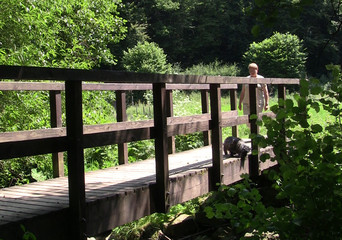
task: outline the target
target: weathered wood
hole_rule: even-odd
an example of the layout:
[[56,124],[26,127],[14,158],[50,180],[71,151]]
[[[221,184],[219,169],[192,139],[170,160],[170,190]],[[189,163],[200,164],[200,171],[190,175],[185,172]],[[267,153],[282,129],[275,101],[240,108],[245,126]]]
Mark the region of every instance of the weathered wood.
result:
[[94,81],[124,83],[166,83],[197,84],[254,84],[252,83],[261,84],[299,84],[299,79],[273,78],[260,78],[254,79],[242,77],[214,76],[181,75],[173,74],[158,74],[142,73],[122,72],[107,70],[90,70],[68,69],[34,67],[14,66],[8,66],[0,65],[0,79],[32,80],[56,80],[61,81],[72,79],[75,81]]
[[[209,113],[209,104],[208,91],[206,90],[202,90],[201,93],[201,100],[202,114],[206,114]],[[210,131],[205,131],[204,130],[203,135],[204,146],[207,146],[211,144],[211,135]]]
[[[53,128],[58,127],[62,127],[62,106],[61,95],[61,91],[51,91],[50,89],[49,93],[50,101],[50,117],[51,127]],[[60,177],[64,176],[64,167],[63,152],[54,152],[53,154],[52,152],[53,172],[53,177]]]
[[223,170],[222,145],[222,128],[221,121],[222,123],[221,106],[221,93],[220,84],[210,84],[210,97],[211,117],[211,121],[212,143],[212,159],[213,163],[212,172],[210,187],[211,190],[217,189],[219,187],[215,184],[222,184]]
[[82,102],[82,81],[66,81],[65,85],[66,103],[66,124],[68,147],[67,151],[68,155],[68,167],[69,197],[70,219],[69,217],[70,225],[70,234],[72,239],[86,239],[85,232],[86,227],[85,210],[85,190],[84,167],[84,157],[83,134]]
[[[45,154],[57,151],[67,151],[66,132],[66,128],[54,128],[52,129],[45,129],[25,131],[0,133],[0,150],[1,152],[0,159],[7,159],[16,157],[31,156],[37,154]],[[121,122],[109,124],[92,125],[84,126],[84,147],[86,148],[124,143],[134,141],[153,139],[155,135],[153,120],[142,120],[144,121],[126,122]],[[207,131],[211,129],[210,124],[211,116],[208,114],[197,115],[181,117],[167,117],[168,131],[168,136],[182,135],[196,132]],[[222,112],[222,127],[228,127],[248,123],[248,116],[237,116],[237,111]],[[267,113],[263,113],[263,115],[273,115]]]
[[[167,117],[173,117],[173,95],[171,90],[167,90],[166,93],[166,105]],[[174,135],[169,135],[168,140],[168,153],[171,154],[176,152],[175,139]]]
[[[116,91],[116,102],[117,118],[117,122],[123,122],[127,121],[126,106],[126,95],[125,91],[121,91],[120,89],[120,91]],[[123,143],[119,143],[118,146],[118,158],[119,164],[127,164],[128,162],[128,150],[127,143],[125,142]]]
[[167,122],[166,95],[166,91],[165,84],[161,83],[156,83],[158,84],[153,84],[153,94],[154,116],[155,140],[156,171],[156,193],[154,199],[156,204],[156,208],[157,212],[162,212],[166,213],[169,209],[170,205],[169,192],[169,183],[168,150]]
[[[257,84],[250,84],[249,87],[249,92],[250,112],[249,119],[251,135],[257,135],[259,132],[259,128],[257,124],[256,125],[257,118],[252,116],[258,114],[257,109],[257,93],[256,95],[257,88]],[[254,153],[258,153],[258,147],[254,140],[252,142],[251,146],[252,150],[252,155],[249,156],[249,172],[250,176],[254,177],[259,175],[259,158],[257,154]]]
[[[130,164],[86,173],[87,212],[85,217],[88,221],[86,231],[89,237],[112,229],[115,227],[153,213],[155,208],[154,203],[150,201],[149,195],[154,194],[155,174],[155,159],[151,159]],[[13,238],[15,230],[9,226],[11,214],[5,215],[1,210],[1,206],[9,206],[18,208],[18,211],[11,210],[17,213],[17,218],[12,218],[13,222],[23,218],[27,212],[31,212],[31,217],[21,221],[27,229],[34,232],[39,239],[66,239],[68,235],[62,228],[66,226],[65,220],[68,216],[66,211],[61,217],[57,217],[61,211],[68,208],[68,186],[66,177],[4,189],[0,190],[0,219],[6,219],[6,221],[0,221],[0,238],[6,239],[21,239],[22,236]],[[212,165],[211,157],[212,153],[211,146],[183,152],[170,155],[170,204],[174,205],[201,195],[208,192],[209,171]],[[225,158],[223,162],[224,184],[230,184],[241,179],[240,174],[248,172],[248,164],[242,167],[239,158]],[[51,208],[51,214],[44,214],[40,210],[40,206],[42,210]],[[3,238],[5,232],[12,234],[12,238]],[[54,220],[54,227],[50,226]],[[51,232],[57,233],[51,236]],[[46,226],[50,232],[45,230]]]
[[67,142],[66,137],[41,137],[43,138],[27,140],[12,142],[14,141],[4,142],[0,142],[0,153],[1,151],[0,159],[8,159],[17,157],[30,156],[50,153],[53,152],[61,152],[66,150]]
[[[31,91],[65,91],[65,84],[56,82],[0,82],[0,91],[20,91],[24,90]],[[82,91],[123,91],[146,90],[152,90],[152,83],[82,83]],[[209,84],[167,84],[166,87],[167,90],[209,90]],[[237,84],[222,84],[220,89],[237,89]]]
[[[237,94],[236,90],[232,89],[230,91],[230,101],[231,111],[237,110],[237,104],[236,100],[237,98]],[[236,126],[232,126],[232,136],[238,137],[238,127]]]

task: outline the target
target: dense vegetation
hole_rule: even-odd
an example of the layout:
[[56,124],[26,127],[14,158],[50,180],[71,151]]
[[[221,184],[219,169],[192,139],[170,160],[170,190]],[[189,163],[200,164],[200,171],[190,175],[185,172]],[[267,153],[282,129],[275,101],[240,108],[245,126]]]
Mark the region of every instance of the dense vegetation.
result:
[[[271,109],[278,116],[273,120],[265,117],[261,123],[264,136],[254,136],[261,146],[273,145],[276,156],[272,159],[279,162],[279,171],[270,171],[267,175],[273,187],[278,205],[269,204],[248,179],[242,184],[231,187],[222,186],[208,206],[202,208],[196,203],[185,207],[177,206],[173,211],[185,210],[189,214],[195,214],[195,209],[206,213],[207,217],[225,221],[235,236],[244,238],[247,232],[251,233],[250,238],[260,239],[266,232],[277,233],[281,239],[341,239],[342,219],[341,158],[341,72],[339,67],[330,64],[341,65],[342,29],[342,4],[340,0],[323,0],[319,1],[303,0],[240,0],[236,1],[174,0],[159,0],[139,1],[125,0],[71,1],[3,0],[0,5],[0,64],[80,68],[84,69],[103,68],[141,72],[242,76],[247,74],[246,64],[255,60],[259,65],[261,74],[267,77],[297,77],[314,76],[315,80],[301,82],[300,92],[278,105],[274,103]],[[48,92],[0,92],[0,132],[49,128]],[[40,180],[53,177],[50,155],[0,161],[0,187]],[[115,110],[113,106],[116,95],[112,92],[84,92],[84,124],[97,124],[114,122]],[[86,149],[85,164],[88,170],[117,165],[117,145]],[[128,95],[128,113],[130,120],[152,118],[152,94],[148,91]],[[199,95],[176,91],[175,116],[200,113]],[[152,141],[129,142],[129,161],[145,159],[154,155]],[[177,136],[176,145],[178,151],[194,148],[201,146],[200,133],[186,136]],[[158,223],[170,220],[170,215],[157,215]],[[325,120],[319,121],[317,117],[311,118],[314,111],[324,116]],[[248,136],[248,128],[240,128],[240,136]],[[287,129],[285,135],[279,134],[279,130],[282,125]],[[229,130],[225,129],[223,136],[230,135]],[[184,104],[189,106],[190,112],[183,108]],[[100,110],[102,114],[95,114],[94,109]],[[230,108],[224,102],[223,108]],[[265,155],[263,161],[271,156]]]

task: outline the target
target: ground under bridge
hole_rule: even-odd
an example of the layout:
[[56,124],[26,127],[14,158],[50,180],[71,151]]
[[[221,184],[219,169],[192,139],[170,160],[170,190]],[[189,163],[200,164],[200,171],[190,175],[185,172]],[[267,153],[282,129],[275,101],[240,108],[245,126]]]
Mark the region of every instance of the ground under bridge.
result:
[[[242,173],[257,175],[263,170],[275,164],[270,162],[260,163],[257,155],[250,155],[243,165],[238,158],[225,159],[222,153],[222,128],[231,126],[233,135],[237,135],[237,125],[250,123],[251,133],[258,133],[256,119],[245,116],[239,116],[236,109],[237,88],[238,84],[249,84],[251,110],[251,114],[256,114],[256,84],[270,84],[278,86],[278,98],[285,98],[285,85],[290,84],[299,84],[299,79],[278,79],[272,78],[258,79],[237,77],[143,74],[102,70],[85,70],[8,66],[0,66],[0,78],[13,81],[0,81],[0,91],[50,91],[51,128],[26,131],[0,133],[0,159],[6,159],[52,153],[55,178],[47,181],[1,189],[0,194],[0,238],[9,239],[21,239],[20,223],[41,239],[83,239],[87,236],[93,236],[123,224],[155,212],[167,212],[170,206],[186,201],[216,189],[216,183],[230,184],[239,180]],[[82,105],[82,91],[102,91],[116,91],[116,101],[117,123],[83,126]],[[108,145],[118,144],[120,166],[84,174],[84,148]],[[153,93],[153,106],[154,118],[150,120],[129,122],[126,113],[126,91],[140,90],[151,89]],[[174,89],[197,90],[201,91],[202,114],[193,116],[173,117],[172,93]],[[127,164],[127,142],[147,139],[155,139],[155,158],[131,164]],[[174,136],[192,133],[203,132],[205,148],[174,154]],[[221,89],[226,89],[230,92],[231,110],[225,113],[221,109]],[[68,177],[63,177],[63,151],[68,153]],[[66,124],[62,124],[62,104],[65,104]],[[251,149],[261,151],[252,141]],[[61,98],[61,91],[65,91],[65,103]],[[27,80],[38,80],[31,83]]]

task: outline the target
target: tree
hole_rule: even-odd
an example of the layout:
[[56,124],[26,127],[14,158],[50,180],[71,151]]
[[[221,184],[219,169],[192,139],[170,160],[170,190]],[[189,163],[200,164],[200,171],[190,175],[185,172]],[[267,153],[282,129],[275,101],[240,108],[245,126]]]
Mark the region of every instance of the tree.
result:
[[108,44],[114,42],[118,42],[123,38],[126,31],[125,22],[119,15],[117,8],[121,1],[99,0],[100,1],[54,0],[41,1],[29,0],[2,0],[0,7],[0,64],[16,65],[24,65],[47,66],[62,67],[85,68],[89,69],[102,64],[115,64],[116,60],[108,48]]
[[297,36],[288,33],[284,34],[279,33],[275,33],[274,35],[258,43],[252,43],[247,51],[244,55],[244,61],[246,66],[248,63],[255,62],[259,65],[261,73],[269,77],[285,77],[294,78],[302,76],[305,74],[305,67],[306,55],[303,49],[303,45],[301,40]]
[[143,42],[139,42],[135,47],[131,48],[124,52],[124,55],[122,59],[122,63],[125,69],[129,71],[137,72],[150,73],[169,73],[173,70],[171,64],[167,63],[166,55],[163,50],[163,49],[159,47],[156,43]]
[[342,0],[325,0],[321,1],[303,0],[294,1],[292,0],[268,0],[270,1],[257,0],[254,5],[250,8],[249,12],[257,20],[253,30],[254,35],[269,33],[276,31],[281,32],[289,32],[296,35],[303,40],[304,45],[307,50],[308,56],[307,66],[308,74],[313,76],[318,77],[327,73],[325,66],[330,63],[337,64],[341,64],[341,56],[340,52],[342,48]]

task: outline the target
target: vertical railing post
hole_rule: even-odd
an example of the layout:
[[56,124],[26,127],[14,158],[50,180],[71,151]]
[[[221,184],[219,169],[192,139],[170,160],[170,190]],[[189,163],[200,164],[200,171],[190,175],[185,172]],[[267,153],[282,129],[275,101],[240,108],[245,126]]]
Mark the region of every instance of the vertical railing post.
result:
[[[206,90],[201,90],[201,98],[202,114],[209,113],[209,104],[208,91]],[[205,131],[203,132],[203,136],[204,146],[209,146],[211,143],[210,129],[209,131]]]
[[162,212],[164,213],[168,211],[170,206],[169,191],[169,177],[168,154],[168,143],[167,126],[166,91],[166,83],[153,83],[153,94],[154,116],[155,145],[156,176],[156,194],[155,198],[156,208],[157,212]]
[[[249,119],[251,135],[257,135],[259,132],[259,128],[257,124],[256,125],[257,118],[251,118],[251,115],[257,115],[257,97],[256,93],[257,85],[255,84],[250,84],[249,87],[249,94],[250,100],[249,98],[250,106],[250,112]],[[249,173],[251,177],[254,177],[259,175],[259,155],[254,153],[258,153],[258,147],[254,140],[252,138],[251,145],[252,149],[252,153],[249,157]]]
[[[62,120],[61,91],[57,90],[59,91],[50,90],[49,92],[50,100],[50,123],[52,128],[58,127],[62,127]],[[58,152],[56,153],[52,153],[53,171],[53,177],[55,178],[64,176],[64,167],[63,152]]]
[[217,183],[221,184],[223,177],[223,167],[222,132],[222,124],[221,101],[221,91],[220,84],[210,84],[210,97],[211,117],[211,121],[212,143],[212,162],[213,160],[212,175],[210,181],[210,190],[217,190],[218,188]]
[[[172,90],[168,90],[166,91],[167,111],[167,117],[173,117],[173,97]],[[174,136],[170,136],[169,138],[168,136],[168,153],[171,154],[175,153],[176,151],[175,142],[175,138]]]
[[[233,111],[237,109],[237,100],[236,102],[237,96],[237,91],[234,89],[230,89],[230,102],[231,110]],[[238,126],[232,126],[232,136],[238,137]]]
[[[279,107],[284,108],[285,108],[285,102],[284,102],[286,98],[286,86],[282,84],[281,84],[279,85],[278,86],[278,103]],[[283,141],[286,142],[286,137],[285,126],[285,119],[282,119],[281,124],[281,126],[280,133],[283,138]],[[284,156],[286,155],[285,150],[284,150],[283,154]],[[281,104],[281,100],[283,100],[283,104]]]
[[[126,104],[126,92],[121,90],[117,90],[119,91],[116,91],[116,104],[117,118],[117,122],[123,122],[127,121]],[[127,164],[128,162],[128,150],[127,143],[122,143],[118,144],[118,158],[119,164]]]
[[67,139],[68,145],[67,149],[68,157],[69,202],[70,219],[70,239],[86,239],[85,230],[85,187],[84,164],[83,132],[82,105],[82,81],[66,81],[65,85],[66,103],[66,121]]

